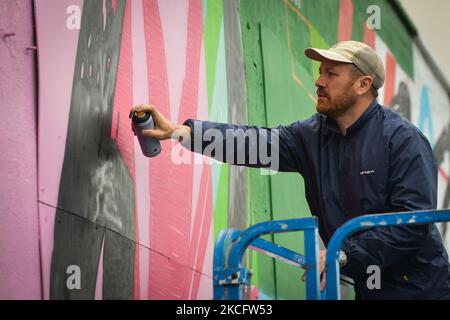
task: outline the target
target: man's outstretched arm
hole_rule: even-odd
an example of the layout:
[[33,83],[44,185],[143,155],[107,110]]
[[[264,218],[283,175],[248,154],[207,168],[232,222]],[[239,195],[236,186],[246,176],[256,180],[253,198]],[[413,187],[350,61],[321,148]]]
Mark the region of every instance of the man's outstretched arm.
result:
[[160,113],[153,105],[139,105],[131,109],[130,113],[142,111],[151,113],[156,123],[156,129],[142,130],[142,134],[161,140],[172,138],[181,142],[183,146],[194,152],[199,153],[230,164],[261,168],[269,168],[276,171],[303,172],[303,152],[299,130],[301,123],[297,122],[289,126],[280,126],[276,128],[265,128],[250,126],[236,125],[189,119],[181,125],[174,124]]

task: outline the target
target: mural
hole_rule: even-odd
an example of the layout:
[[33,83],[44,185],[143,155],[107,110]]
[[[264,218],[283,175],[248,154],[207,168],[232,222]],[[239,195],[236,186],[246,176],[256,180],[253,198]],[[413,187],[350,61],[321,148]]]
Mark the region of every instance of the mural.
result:
[[[156,162],[144,157],[133,137],[127,115],[133,103],[153,103],[176,122],[189,117],[208,118],[203,34],[202,5],[199,1],[178,1],[174,7],[172,3],[153,1],[96,1],[79,3],[81,18],[80,29],[65,29],[66,24],[61,25],[62,33],[77,34],[76,55],[72,55],[74,65],[57,71],[72,74],[73,82],[59,89],[66,98],[71,97],[66,109],[67,129],[60,127],[60,141],[65,135],[65,143],[54,144],[52,155],[41,149],[41,193],[43,217],[41,227],[45,236],[42,245],[46,283],[51,283],[45,291],[48,298],[193,299],[211,297],[212,247],[212,204],[211,169],[209,165],[173,165],[171,157],[172,142],[163,143],[163,151]],[[39,109],[41,121],[40,146],[48,145],[55,134],[46,132],[45,128],[58,120],[53,111],[60,106],[42,96]],[[68,58],[72,56],[64,50],[66,39],[60,37],[49,39],[55,22],[42,18],[37,21],[41,41],[52,41],[53,46],[61,47],[60,54]],[[69,289],[66,284],[68,266],[80,267],[82,278],[80,290]],[[36,3],[38,18],[58,13],[43,2]],[[56,70],[43,68],[40,72],[40,80],[52,76]],[[56,167],[61,167],[58,189],[52,189],[58,180],[53,175]],[[39,61],[47,61],[56,54],[43,52]],[[179,24],[176,29],[172,24],[174,17]],[[51,255],[51,268],[47,259]],[[66,2],[67,7],[75,4]]]
[[[144,157],[130,127],[128,112],[134,104],[151,103],[174,122],[181,123],[188,118],[266,126],[276,126],[307,118],[315,112],[315,80],[318,76],[318,64],[304,57],[304,48],[309,46],[328,47],[339,41],[352,39],[366,42],[377,50],[385,63],[387,77],[385,86],[379,91],[379,102],[396,111],[420,128],[434,147],[439,168],[439,208],[449,208],[450,132],[448,93],[433,73],[393,5],[388,0],[301,0],[98,0],[40,0],[34,2],[38,48],[38,200],[41,272],[43,299],[210,299],[212,295],[212,258],[214,241],[222,228],[243,228],[262,221],[310,216],[305,198],[303,179],[295,174],[271,174],[262,170],[233,167],[189,153],[176,142],[163,141],[161,155],[151,159]],[[245,262],[253,271],[252,286],[246,295],[254,299],[305,299],[305,286],[300,280],[303,271],[256,253],[249,253]],[[303,253],[303,234],[267,236],[267,239]],[[378,6],[382,13],[381,29],[371,29],[367,23],[369,5]],[[448,228],[443,224],[440,230],[450,246]],[[190,159],[189,163],[175,163],[179,158]],[[347,289],[346,297],[352,299],[352,291]],[[73,281],[78,273],[81,282]]]

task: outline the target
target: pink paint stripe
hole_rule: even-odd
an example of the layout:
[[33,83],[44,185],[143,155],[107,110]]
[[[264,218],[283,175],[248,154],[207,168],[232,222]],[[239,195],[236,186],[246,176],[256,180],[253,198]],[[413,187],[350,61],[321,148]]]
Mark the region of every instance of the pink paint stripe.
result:
[[449,177],[444,170],[440,167],[439,167],[438,171],[443,179],[447,182],[448,182],[449,178]]
[[354,10],[353,1],[351,0],[341,0],[340,3],[339,27],[338,35],[339,41],[343,41],[350,40],[351,38],[352,28],[353,14]]
[[396,61],[392,55],[388,52],[387,51],[386,64],[386,73],[385,88],[384,101],[384,105],[389,106],[394,96],[395,92],[395,88],[396,66]]
[[[132,8],[132,37],[133,59],[133,105],[149,102],[148,93],[148,88],[147,61],[145,43],[144,26],[143,7],[142,0],[132,0],[131,4]],[[149,233],[150,225],[150,206],[149,202],[150,192],[149,167],[149,160],[142,153],[139,145],[136,141],[134,153],[135,157],[135,185],[137,220],[137,236],[136,243],[149,247],[150,245],[150,237]],[[140,299],[148,299],[148,277],[149,255],[139,249],[139,263],[142,267],[140,269]],[[141,249],[141,246],[136,247]]]
[[[173,250],[182,247],[178,245],[177,237],[170,227],[176,228],[180,223],[183,217],[183,207],[176,208],[177,201],[173,200],[173,194],[182,189],[174,181],[170,157],[170,144],[162,142],[163,151],[153,163],[150,168],[150,209],[151,213],[150,220],[150,238],[151,248],[167,257],[174,255]],[[143,1],[145,38],[148,67],[148,83],[150,103],[154,104],[166,116],[170,115],[167,76],[167,71],[164,48],[164,44],[158,4],[156,0]],[[177,289],[168,286],[167,278],[174,274],[174,270],[168,270],[164,259],[159,259],[158,255],[150,254],[148,291],[150,298],[161,299],[168,295],[167,290],[177,296]],[[183,230],[177,230],[179,235],[183,236]],[[183,175],[177,178],[183,179]],[[187,253],[187,247],[183,248]]]
[[[163,151],[157,161],[153,162],[150,170],[151,184],[151,239],[152,249],[182,264],[187,265],[189,261],[189,256],[194,248],[189,247],[191,221],[193,169],[193,165],[180,165],[174,166],[170,158],[170,151]],[[164,44],[161,26],[161,19],[157,1],[144,1],[145,32],[147,47],[150,99],[166,116],[170,114]],[[189,1],[188,26],[188,34],[185,78],[180,103],[179,121],[188,117],[193,117],[197,114],[198,92],[198,81],[202,33],[202,10],[200,0]],[[170,296],[181,298],[189,289],[185,280],[191,276],[190,271],[185,268],[164,270],[162,265],[151,262],[150,279],[159,279],[169,277],[169,279],[180,279],[182,282],[175,286],[171,286]],[[157,288],[150,286],[148,292],[164,292],[163,288]],[[163,149],[170,149],[169,145],[163,145]]]
[[167,73],[169,89],[170,109],[170,119],[174,122],[178,122],[180,107],[180,102],[182,91],[182,85],[185,80],[185,74],[184,74],[186,62],[187,38],[188,12],[189,1],[183,0],[179,1],[169,0],[159,0],[158,2],[164,39],[165,51],[165,57],[168,62],[167,67]]
[[[200,62],[202,43],[203,32],[202,9],[201,2],[197,0],[189,0],[188,23],[187,53],[186,64],[186,80],[184,83],[181,101],[181,105],[179,115],[179,123],[188,118],[195,118],[198,112],[198,103]],[[191,239],[189,248],[188,265],[187,274],[184,278],[183,295],[185,297],[189,294],[190,284],[193,272],[192,268],[194,261],[191,259],[196,255],[200,233],[194,231],[191,236],[191,226],[192,212],[190,212],[186,226],[189,235],[188,239]],[[192,208],[193,165],[191,166],[188,178],[186,182],[187,188],[191,191],[184,200],[187,207]],[[198,209],[194,219],[202,218]],[[197,226],[194,222],[194,230]],[[198,199],[203,199],[200,195]]]
[[372,47],[373,48],[375,48],[375,45],[376,33],[372,30],[368,28],[367,24],[365,24],[364,27],[364,38],[363,42]]
[[[205,163],[201,168],[201,172],[198,178],[200,187],[197,199],[198,204],[195,209],[196,213],[196,218],[201,216],[201,227],[199,245],[190,246],[196,248],[196,255],[193,260],[195,264],[189,269],[194,270],[194,274],[198,272],[200,274],[205,268],[205,266],[209,266],[208,272],[211,273],[212,265],[209,259],[205,265],[205,258],[212,259],[212,247],[209,241],[212,241],[212,221],[213,217],[212,212],[212,187],[211,166]],[[206,90],[206,81],[205,60],[203,47],[202,43],[202,52],[200,60],[199,87],[199,99],[197,116],[201,119],[208,117],[208,106]],[[193,279],[193,283],[189,284],[190,293],[189,295],[190,299],[196,299],[201,283],[201,276],[195,277],[195,276],[188,279]],[[193,235],[199,234],[194,231],[193,230]],[[194,225],[190,228],[193,229]]]
[[[130,123],[128,118],[128,114],[133,102],[133,84],[132,51],[131,28],[131,5],[127,1],[125,9],[124,20],[122,32],[122,37],[115,94],[111,136],[117,140],[119,151],[126,166],[127,167],[134,182],[134,187],[136,184],[134,150],[134,135],[130,129]],[[136,246],[134,265],[134,298],[138,300],[140,296],[139,267],[139,246]],[[136,218],[136,242],[139,238],[138,210],[135,210]],[[137,208],[136,201],[135,195],[135,208]]]
[[200,62],[201,48],[203,33],[202,8],[201,1],[197,0],[189,0],[188,27],[188,36],[187,47],[188,45],[186,64],[186,80],[184,83],[181,101],[179,121],[184,121],[185,119],[195,117],[197,113],[198,93],[199,74]]
[[102,241],[101,251],[100,254],[98,266],[96,283],[95,292],[95,300],[102,300],[103,298],[102,292],[103,278],[103,261],[104,243],[104,239],[105,235],[104,234]]
[[[204,177],[202,185],[203,186],[202,191],[199,197],[200,199],[204,199],[203,205],[200,212],[196,214],[203,216],[203,221],[200,233],[201,233],[201,237],[196,259],[195,270],[201,273],[204,262],[206,254],[206,249],[208,245],[208,239],[210,234],[213,215],[212,202],[212,188],[211,183],[212,179],[211,174],[211,169],[209,165],[205,165],[204,172]],[[191,298],[195,299],[197,296],[200,283],[200,277],[196,277],[194,283],[192,286],[192,291]]]

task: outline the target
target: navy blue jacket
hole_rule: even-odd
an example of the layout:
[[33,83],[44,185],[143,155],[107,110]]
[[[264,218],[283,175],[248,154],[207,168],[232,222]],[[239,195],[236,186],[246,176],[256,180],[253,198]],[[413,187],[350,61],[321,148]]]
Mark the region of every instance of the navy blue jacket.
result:
[[[275,138],[279,138],[279,171],[300,173],[304,177],[306,198],[312,214],[319,218],[319,232],[326,245],[335,231],[348,220],[359,215],[417,210],[435,209],[437,200],[437,166],[430,143],[417,128],[396,113],[380,105],[374,100],[361,117],[347,130],[347,134],[343,136],[334,120],[318,113],[304,121],[298,121],[288,126],[280,126],[274,129],[216,123],[189,119],[184,123],[193,129],[191,151],[202,153],[228,163],[256,167],[268,167],[272,164],[251,160],[251,150],[265,144],[275,154]],[[447,254],[435,224],[422,224],[410,226],[396,226],[373,229],[360,232],[347,239],[342,248],[348,257],[348,263],[341,271],[355,280],[356,299],[450,299],[450,268]],[[231,158],[224,139],[222,152],[227,158],[207,148],[211,141],[219,138],[214,135],[214,131],[235,139]],[[369,290],[366,285],[368,265],[378,265],[381,270],[381,289]],[[213,128],[213,134],[206,139],[201,136]],[[245,159],[238,159],[238,155],[245,155]],[[248,138],[243,142],[242,138],[246,133]]]

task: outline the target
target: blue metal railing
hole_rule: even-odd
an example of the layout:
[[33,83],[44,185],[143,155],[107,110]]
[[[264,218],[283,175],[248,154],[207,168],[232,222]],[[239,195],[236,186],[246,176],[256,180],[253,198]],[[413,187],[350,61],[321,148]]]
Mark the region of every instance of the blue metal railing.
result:
[[[307,299],[320,299],[318,260],[318,235],[317,218],[312,217],[310,218],[273,221],[256,224],[242,232],[238,230],[232,229],[225,230],[220,233],[215,245],[214,262],[214,299],[226,299],[235,300],[242,299],[242,286],[250,285],[250,275],[249,270],[242,266],[242,262],[245,251],[251,244],[253,248],[258,248],[267,253],[275,255],[293,263],[300,263],[308,271],[306,275],[306,291]],[[305,241],[305,257],[285,248],[280,247],[267,241],[258,238],[264,235],[278,233],[294,232],[295,231],[304,231]]]
[[428,211],[421,211],[381,214],[369,215],[361,216],[348,221],[337,230],[333,235],[328,245],[326,257],[326,280],[325,299],[332,300],[339,300],[340,298],[338,253],[345,239],[354,233],[361,230],[389,226],[441,222],[450,220],[450,210],[430,210]]
[[[272,221],[257,224],[243,231],[232,229],[223,230],[216,241],[214,257],[214,299],[242,299],[242,286],[250,284],[250,271],[241,265],[246,248],[250,248],[282,261],[293,264],[308,271],[306,275],[306,299],[321,299],[340,300],[338,253],[345,239],[360,230],[387,226],[441,222],[450,221],[450,210],[430,210],[428,211],[420,211],[367,215],[358,217],[348,221],[335,232],[328,245],[326,257],[326,289],[321,293],[319,288],[318,239],[317,219],[313,217],[297,219]],[[304,231],[305,239],[305,256],[260,238],[261,236],[269,234],[289,232]]]

